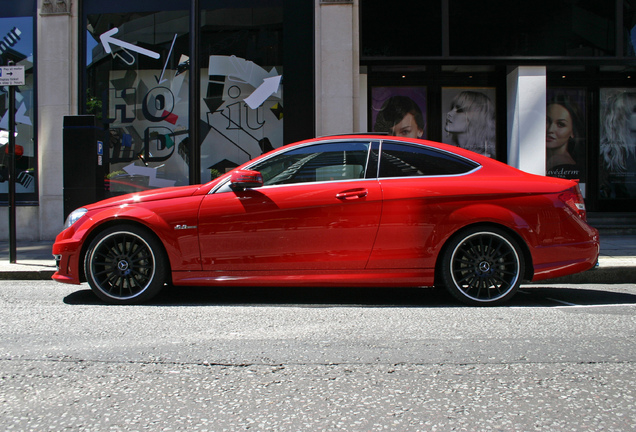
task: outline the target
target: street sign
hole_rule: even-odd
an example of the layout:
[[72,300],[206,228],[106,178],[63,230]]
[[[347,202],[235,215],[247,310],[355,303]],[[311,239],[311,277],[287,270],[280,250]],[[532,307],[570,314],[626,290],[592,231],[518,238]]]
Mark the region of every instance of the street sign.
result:
[[0,86],[10,86],[25,85],[25,66],[0,66]]

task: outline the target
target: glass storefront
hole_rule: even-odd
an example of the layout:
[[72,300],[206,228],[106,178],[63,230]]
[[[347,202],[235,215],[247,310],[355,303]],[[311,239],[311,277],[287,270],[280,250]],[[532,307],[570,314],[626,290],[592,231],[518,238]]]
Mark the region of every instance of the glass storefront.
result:
[[202,103],[201,122],[203,132],[201,138],[201,181],[205,182],[265,152],[281,146],[284,142],[283,55],[283,3],[275,0],[256,6],[250,2],[243,6],[238,1],[233,7],[220,7],[218,1],[202,1],[200,30],[201,86]]
[[[293,87],[300,70],[313,77],[312,51],[293,57],[285,52],[285,43],[293,49],[283,28],[298,28],[298,23],[284,23],[291,18],[282,1],[249,0],[236,2],[203,0],[197,2],[198,9],[194,12],[189,1],[141,1],[134,4],[110,4],[89,0],[84,2],[86,41],[85,112],[96,116],[108,131],[104,163],[108,164],[107,184],[111,195],[138,190],[208,181],[261,154],[286,143],[286,135],[292,136],[284,119],[286,104],[283,96],[284,82]],[[312,104],[313,94],[301,89],[295,91],[306,97],[304,104]],[[305,8],[288,1],[288,7],[302,12]],[[288,65],[292,71],[290,80],[285,73]],[[197,33],[190,32],[193,24],[198,26]],[[307,109],[299,108],[295,115]]]
[[12,114],[15,121],[15,165],[16,181],[15,185],[16,201],[23,204],[37,202],[37,153],[35,128],[36,122],[35,95],[35,56],[34,1],[14,2],[5,0],[0,2],[4,12],[0,18],[0,66],[9,66],[11,61],[15,66],[24,66],[25,74],[25,85],[15,86],[15,113],[9,113],[9,87],[0,87],[0,202],[8,202],[8,174],[9,156],[8,152],[9,130],[9,118]]
[[[469,148],[505,162],[507,157],[507,74],[521,64],[547,68],[546,174],[582,180],[591,211],[636,210],[636,170],[629,107],[636,91],[636,66],[632,65],[636,52],[636,7],[626,0],[612,2],[555,0],[496,1],[483,4],[461,0],[397,0],[389,6],[377,0],[359,1],[361,67],[368,79],[368,130],[426,138]],[[291,0],[171,0],[109,1],[86,0],[78,2],[80,43],[79,114],[93,114],[104,132],[104,158],[109,195],[158,187],[204,182],[270,149],[315,135],[314,3]],[[0,0],[3,10],[0,20],[0,62],[26,66],[26,85],[16,88],[17,198],[21,204],[38,202],[37,112],[35,87],[37,2]],[[8,119],[7,88],[0,88],[0,176],[5,163]],[[0,182],[0,202],[7,200],[7,182]],[[462,114],[471,119],[471,130],[461,128]],[[389,124],[399,114],[400,122]]]
[[111,193],[116,194],[146,189],[188,184],[189,93],[188,88],[189,11],[177,9],[120,13],[88,14],[86,27],[87,45],[86,73],[87,77],[87,112],[95,115],[108,131],[104,144],[105,164],[110,164],[106,175]]
[[584,0],[573,1],[569,0],[491,0],[486,4],[469,0],[448,0],[449,8],[449,56],[505,56],[509,57],[526,56],[591,57],[611,56],[616,54],[615,25],[615,1]]
[[[361,15],[362,57],[399,57],[403,58],[426,57],[521,57],[541,56],[582,58],[627,55],[634,56],[634,45],[631,36],[634,26],[634,7],[631,2],[588,0],[490,0],[486,2],[477,2],[473,0],[395,0],[389,4],[380,0],[362,0],[360,5]],[[622,16],[626,37],[618,39],[616,16]]]
[[[423,137],[471,149],[505,162],[507,158],[506,138],[509,109],[507,97],[507,74],[521,65],[545,67],[547,72],[546,114],[546,175],[579,180],[585,193],[588,207],[591,211],[636,211],[636,148],[631,118],[636,106],[636,67],[632,66],[636,51],[636,8],[628,1],[599,2],[594,0],[571,1],[501,0],[485,3],[462,0],[429,1],[397,0],[388,11],[378,0],[366,0],[361,3],[361,63],[368,75],[369,129],[394,133],[395,125],[382,126],[384,107],[396,111],[397,102],[406,103],[407,99],[423,113]],[[404,19],[397,19],[397,11],[410,11]],[[405,33],[405,22],[410,31]]]

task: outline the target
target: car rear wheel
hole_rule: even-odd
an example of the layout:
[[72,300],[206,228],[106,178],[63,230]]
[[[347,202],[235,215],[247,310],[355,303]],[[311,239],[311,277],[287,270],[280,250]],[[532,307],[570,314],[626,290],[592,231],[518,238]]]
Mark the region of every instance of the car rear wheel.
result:
[[91,243],[87,251],[85,261],[85,273],[89,284],[94,293],[104,301],[114,304],[133,304],[145,302],[155,296],[164,286],[168,272],[168,261],[161,242],[143,228],[131,225],[110,228],[99,234]]
[[448,291],[461,302],[471,305],[495,305],[503,303],[510,299],[519,288],[524,272],[524,258],[521,250],[517,242],[502,230],[491,227],[477,227],[463,232],[452,238],[444,250],[440,269],[442,281]]

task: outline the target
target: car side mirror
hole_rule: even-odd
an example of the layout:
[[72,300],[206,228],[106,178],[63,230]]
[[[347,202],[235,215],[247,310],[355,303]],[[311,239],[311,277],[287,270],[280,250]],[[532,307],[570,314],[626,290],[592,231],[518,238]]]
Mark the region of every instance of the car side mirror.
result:
[[263,186],[263,178],[261,173],[257,171],[247,170],[237,170],[232,173],[230,179],[230,185],[233,190],[243,190],[249,188],[257,188]]

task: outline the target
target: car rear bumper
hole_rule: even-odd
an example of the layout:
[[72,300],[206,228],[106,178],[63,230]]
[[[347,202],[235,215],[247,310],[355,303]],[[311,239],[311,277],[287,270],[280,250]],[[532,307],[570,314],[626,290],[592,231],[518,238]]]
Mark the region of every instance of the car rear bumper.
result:
[[600,247],[599,238],[597,233],[591,241],[549,247],[550,251],[543,250],[542,252],[553,257],[561,257],[561,259],[551,259],[547,264],[535,263],[533,282],[548,279],[566,276],[586,271],[595,267],[598,262]]

